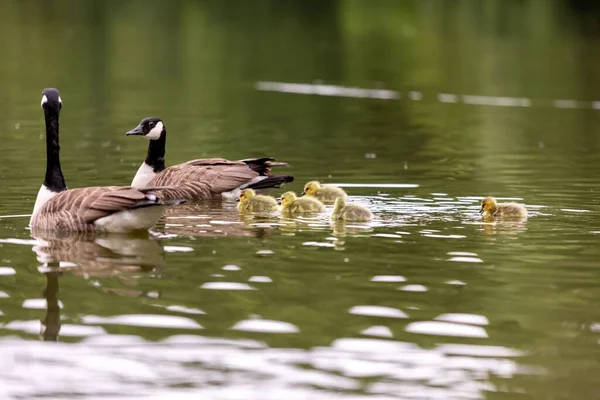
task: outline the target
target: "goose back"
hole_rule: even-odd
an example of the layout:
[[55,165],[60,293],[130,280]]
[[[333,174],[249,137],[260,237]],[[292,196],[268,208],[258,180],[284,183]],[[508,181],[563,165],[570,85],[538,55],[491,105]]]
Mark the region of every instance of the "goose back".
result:
[[184,163],[169,167],[158,173],[149,181],[148,186],[170,186],[171,188],[161,192],[161,196],[166,199],[184,198],[191,200],[204,200],[209,199],[219,194],[233,190],[260,176],[243,162],[230,161],[218,158],[188,161]]

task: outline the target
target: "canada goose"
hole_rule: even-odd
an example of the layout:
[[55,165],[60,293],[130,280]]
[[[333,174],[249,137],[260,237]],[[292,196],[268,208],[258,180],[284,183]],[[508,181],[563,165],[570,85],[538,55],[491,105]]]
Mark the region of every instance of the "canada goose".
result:
[[180,200],[165,203],[158,200],[157,193],[162,189],[158,188],[137,189],[130,187],[89,187],[67,190],[59,159],[60,148],[59,143],[59,116],[62,106],[62,101],[57,89],[49,88],[43,91],[41,105],[45,115],[47,161],[45,178],[37,196],[30,222],[32,230],[83,231],[106,231],[119,232],[139,230],[147,230],[155,225],[167,205],[179,204]]
[[321,212],[325,210],[325,206],[321,202],[315,198],[311,197],[304,197],[298,198],[295,193],[290,191],[285,193],[281,196],[281,212],[284,213],[294,214],[311,213],[316,213]]
[[480,213],[484,219],[499,218],[522,219],[527,217],[527,209],[522,205],[514,202],[504,203],[497,203],[495,199],[490,195],[482,200],[481,205]]
[[210,199],[215,196],[230,200],[238,199],[241,189],[250,188],[258,190],[275,188],[294,180],[293,176],[287,175],[275,176],[271,175],[271,168],[278,166],[288,166],[283,162],[277,162],[271,158],[263,158],[232,161],[220,158],[198,159],[165,168],[166,128],[161,118],[150,117],[142,120],[137,127],[127,132],[127,136],[134,135],[142,136],[149,140],[149,144],[146,158],[138,170],[132,182],[133,187],[140,188],[151,186],[173,186],[175,190],[163,192],[169,198],[181,198],[194,201]]
[[335,201],[334,209],[332,215],[333,220],[359,221],[368,221],[372,220],[373,216],[370,210],[363,206],[358,204],[347,203],[345,198],[339,196]]
[[264,212],[277,211],[278,207],[276,199],[270,196],[262,195],[257,195],[253,189],[246,189],[242,190],[239,198],[239,202],[237,208],[240,213],[247,212]]
[[347,196],[344,190],[338,187],[325,185],[321,185],[318,181],[312,181],[305,184],[302,195],[312,196],[324,203],[327,204],[333,203],[337,198],[344,198]]

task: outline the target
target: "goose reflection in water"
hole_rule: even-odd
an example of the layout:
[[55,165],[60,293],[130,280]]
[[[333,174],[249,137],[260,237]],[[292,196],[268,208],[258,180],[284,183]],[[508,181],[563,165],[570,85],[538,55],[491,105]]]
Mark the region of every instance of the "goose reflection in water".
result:
[[490,235],[494,235],[498,234],[503,235],[516,235],[524,232],[528,229],[526,223],[528,218],[524,218],[520,220],[508,221],[494,221],[496,222],[485,221],[482,225],[482,229],[486,234]]
[[[146,233],[138,235],[50,232],[46,231],[42,232],[33,230],[32,235],[39,243],[32,248],[36,255],[39,262],[43,263],[40,269],[46,277],[46,286],[43,292],[47,305],[45,318],[41,321],[40,336],[43,341],[57,341],[61,327],[59,296],[59,278],[64,273],[69,273],[87,278],[115,276],[122,280],[137,280],[140,272],[149,272],[161,269],[165,266],[164,250],[160,242]],[[143,296],[147,293],[137,290],[130,290],[126,291],[106,289],[117,294],[124,295]]]
[[196,204],[188,204],[167,209],[164,216],[152,230],[169,235],[178,235],[192,237],[255,237],[262,238],[270,236],[272,228],[268,222],[277,222],[277,218],[262,218],[258,216],[250,215],[240,216],[236,208],[236,203],[214,200]]

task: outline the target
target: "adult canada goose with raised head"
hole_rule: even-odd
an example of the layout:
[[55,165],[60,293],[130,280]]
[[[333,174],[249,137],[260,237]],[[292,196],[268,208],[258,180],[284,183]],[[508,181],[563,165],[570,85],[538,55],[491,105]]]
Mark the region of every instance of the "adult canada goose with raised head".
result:
[[182,201],[161,202],[157,194],[164,188],[152,188],[138,189],[131,187],[87,187],[68,190],[66,186],[60,163],[59,126],[59,116],[62,106],[62,102],[58,89],[48,88],[43,90],[41,105],[45,115],[47,160],[45,178],[37,196],[30,222],[32,230],[77,231],[100,231],[121,232],[150,229],[160,219],[165,206],[178,204]]
[[283,162],[277,162],[272,158],[261,158],[232,161],[220,158],[197,159],[165,168],[166,135],[167,135],[165,124],[160,118],[150,117],[142,120],[137,127],[127,132],[127,136],[136,135],[145,137],[149,142],[146,158],[138,170],[132,182],[132,187],[141,188],[149,186],[171,186],[175,189],[163,192],[166,199],[179,198],[196,201],[220,197],[229,200],[234,200],[239,198],[241,190],[247,188],[259,191],[279,187],[284,184],[293,181],[293,176],[287,175],[271,175],[271,168],[278,166],[288,166]]

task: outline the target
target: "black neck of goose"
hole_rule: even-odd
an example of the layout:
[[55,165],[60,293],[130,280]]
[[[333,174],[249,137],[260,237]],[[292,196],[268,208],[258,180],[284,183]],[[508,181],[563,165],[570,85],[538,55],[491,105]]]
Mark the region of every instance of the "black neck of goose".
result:
[[49,189],[54,192],[60,192],[67,189],[61,167],[59,153],[60,153],[59,136],[59,120],[58,111],[53,109],[45,109],[46,137],[47,164],[45,178],[43,184]]
[[165,168],[165,163],[164,159],[166,146],[166,128],[163,127],[162,133],[158,139],[149,141],[148,152],[145,161],[146,164],[152,167],[154,172],[157,173],[163,171]]

